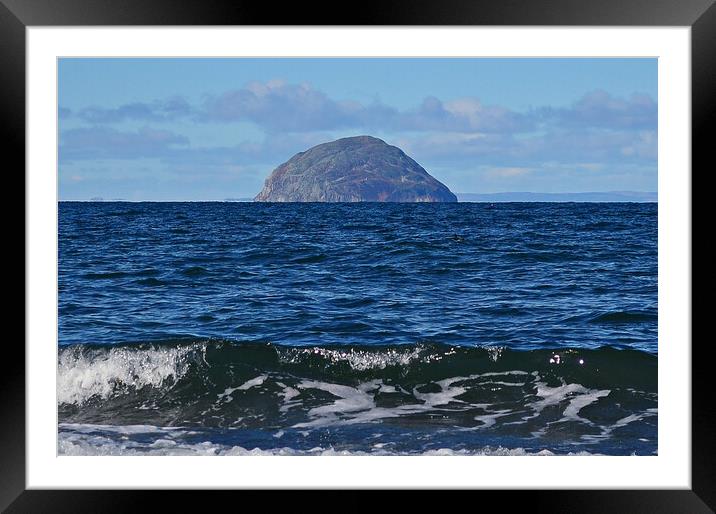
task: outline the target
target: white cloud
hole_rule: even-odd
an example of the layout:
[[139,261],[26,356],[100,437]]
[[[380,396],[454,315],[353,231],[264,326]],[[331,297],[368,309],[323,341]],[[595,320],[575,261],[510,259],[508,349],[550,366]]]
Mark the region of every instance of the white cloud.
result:
[[533,168],[517,167],[496,167],[488,170],[486,173],[489,177],[494,178],[511,178],[523,176],[533,171]]

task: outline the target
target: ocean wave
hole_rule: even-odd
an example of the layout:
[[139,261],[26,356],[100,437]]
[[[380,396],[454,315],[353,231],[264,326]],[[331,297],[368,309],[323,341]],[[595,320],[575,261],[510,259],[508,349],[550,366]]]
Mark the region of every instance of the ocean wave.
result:
[[610,312],[602,313],[591,318],[590,321],[594,323],[616,324],[643,323],[654,322],[658,320],[657,312],[635,311],[618,311],[616,312]]
[[133,346],[99,347],[76,345],[60,349],[58,361],[57,386],[57,403],[80,404],[92,398],[107,398],[148,387],[157,388],[169,387],[183,377],[189,368],[187,355],[205,349],[206,345],[201,343],[182,346],[155,346],[142,348]]
[[279,348],[277,352],[281,361],[287,363],[308,363],[316,361],[326,365],[334,365],[340,363],[347,363],[354,371],[362,371],[374,369],[384,369],[389,366],[406,366],[421,358],[425,361],[439,357],[430,354],[425,355],[425,347],[420,345],[415,346],[387,348],[377,351],[369,349],[312,347],[306,348],[293,348],[289,347]]
[[295,376],[318,377],[337,379],[384,378],[403,378],[407,380],[434,380],[491,371],[537,371],[558,378],[619,386],[635,386],[655,389],[656,356],[643,351],[605,347],[594,349],[557,348],[550,350],[521,351],[502,347],[467,347],[427,343],[372,347],[336,346],[285,346],[266,343],[236,343],[224,340],[197,339],[159,342],[108,345],[71,345],[60,347],[58,361],[58,402],[63,403],[77,403],[96,395],[103,398],[148,387],[174,387],[188,372],[195,378],[214,373],[218,381],[228,369],[231,376],[240,371],[272,372],[291,371]]
[[286,347],[281,345],[204,340],[117,345],[78,345],[60,348],[58,364],[58,406],[60,422],[72,424],[179,427],[224,430],[267,431],[276,434],[289,430],[301,432],[332,431],[375,425],[411,429],[418,427],[512,438],[519,440],[566,439],[573,444],[595,444],[638,426],[641,433],[655,432],[657,412],[657,356],[640,351],[605,348],[594,350],[568,349],[517,351],[505,348],[460,347],[427,343],[384,347]]

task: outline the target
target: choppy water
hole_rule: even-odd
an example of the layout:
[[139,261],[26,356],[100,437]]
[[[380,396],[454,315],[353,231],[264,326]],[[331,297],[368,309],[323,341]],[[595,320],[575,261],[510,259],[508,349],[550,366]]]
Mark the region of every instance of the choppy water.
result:
[[534,454],[595,453],[648,455],[657,450],[657,204],[310,204],[194,203],[64,203],[59,204],[59,337],[58,374],[59,452],[66,454],[300,454],[363,453]]

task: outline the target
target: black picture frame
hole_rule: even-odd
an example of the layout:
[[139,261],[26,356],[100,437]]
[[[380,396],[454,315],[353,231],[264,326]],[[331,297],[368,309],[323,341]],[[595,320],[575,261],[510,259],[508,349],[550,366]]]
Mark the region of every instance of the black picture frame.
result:
[[[716,119],[716,7],[713,0],[447,0],[436,1],[394,0],[364,2],[346,10],[320,1],[278,4],[241,0],[0,0],[0,67],[3,79],[0,100],[0,130],[4,140],[7,171],[25,169],[25,70],[26,26],[137,25],[439,25],[687,26],[691,28],[692,60],[692,170],[692,192],[694,169],[706,173],[713,144],[708,137],[708,124]],[[692,346],[692,490],[479,491],[482,502],[487,496],[504,501],[509,494],[509,506],[552,512],[713,512],[716,505],[714,402],[710,397],[713,387],[708,379],[712,373],[708,357],[709,339],[695,340]],[[5,362],[0,378],[3,417],[0,428],[0,508],[9,512],[78,512],[123,511],[138,508],[161,493],[163,508],[189,510],[194,503],[205,508],[207,492],[98,491],[25,490],[25,352],[21,344],[4,344]],[[707,288],[708,280],[699,286]],[[222,496],[237,493],[221,492]]]

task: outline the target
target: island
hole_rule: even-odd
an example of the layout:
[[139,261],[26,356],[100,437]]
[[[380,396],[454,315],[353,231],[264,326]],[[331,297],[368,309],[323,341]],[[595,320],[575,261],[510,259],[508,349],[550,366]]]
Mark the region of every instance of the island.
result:
[[274,170],[267,179],[262,190],[253,200],[259,202],[457,202],[457,197],[443,184],[433,177],[422,167],[400,149],[372,136],[355,136],[320,144],[297,154]]

